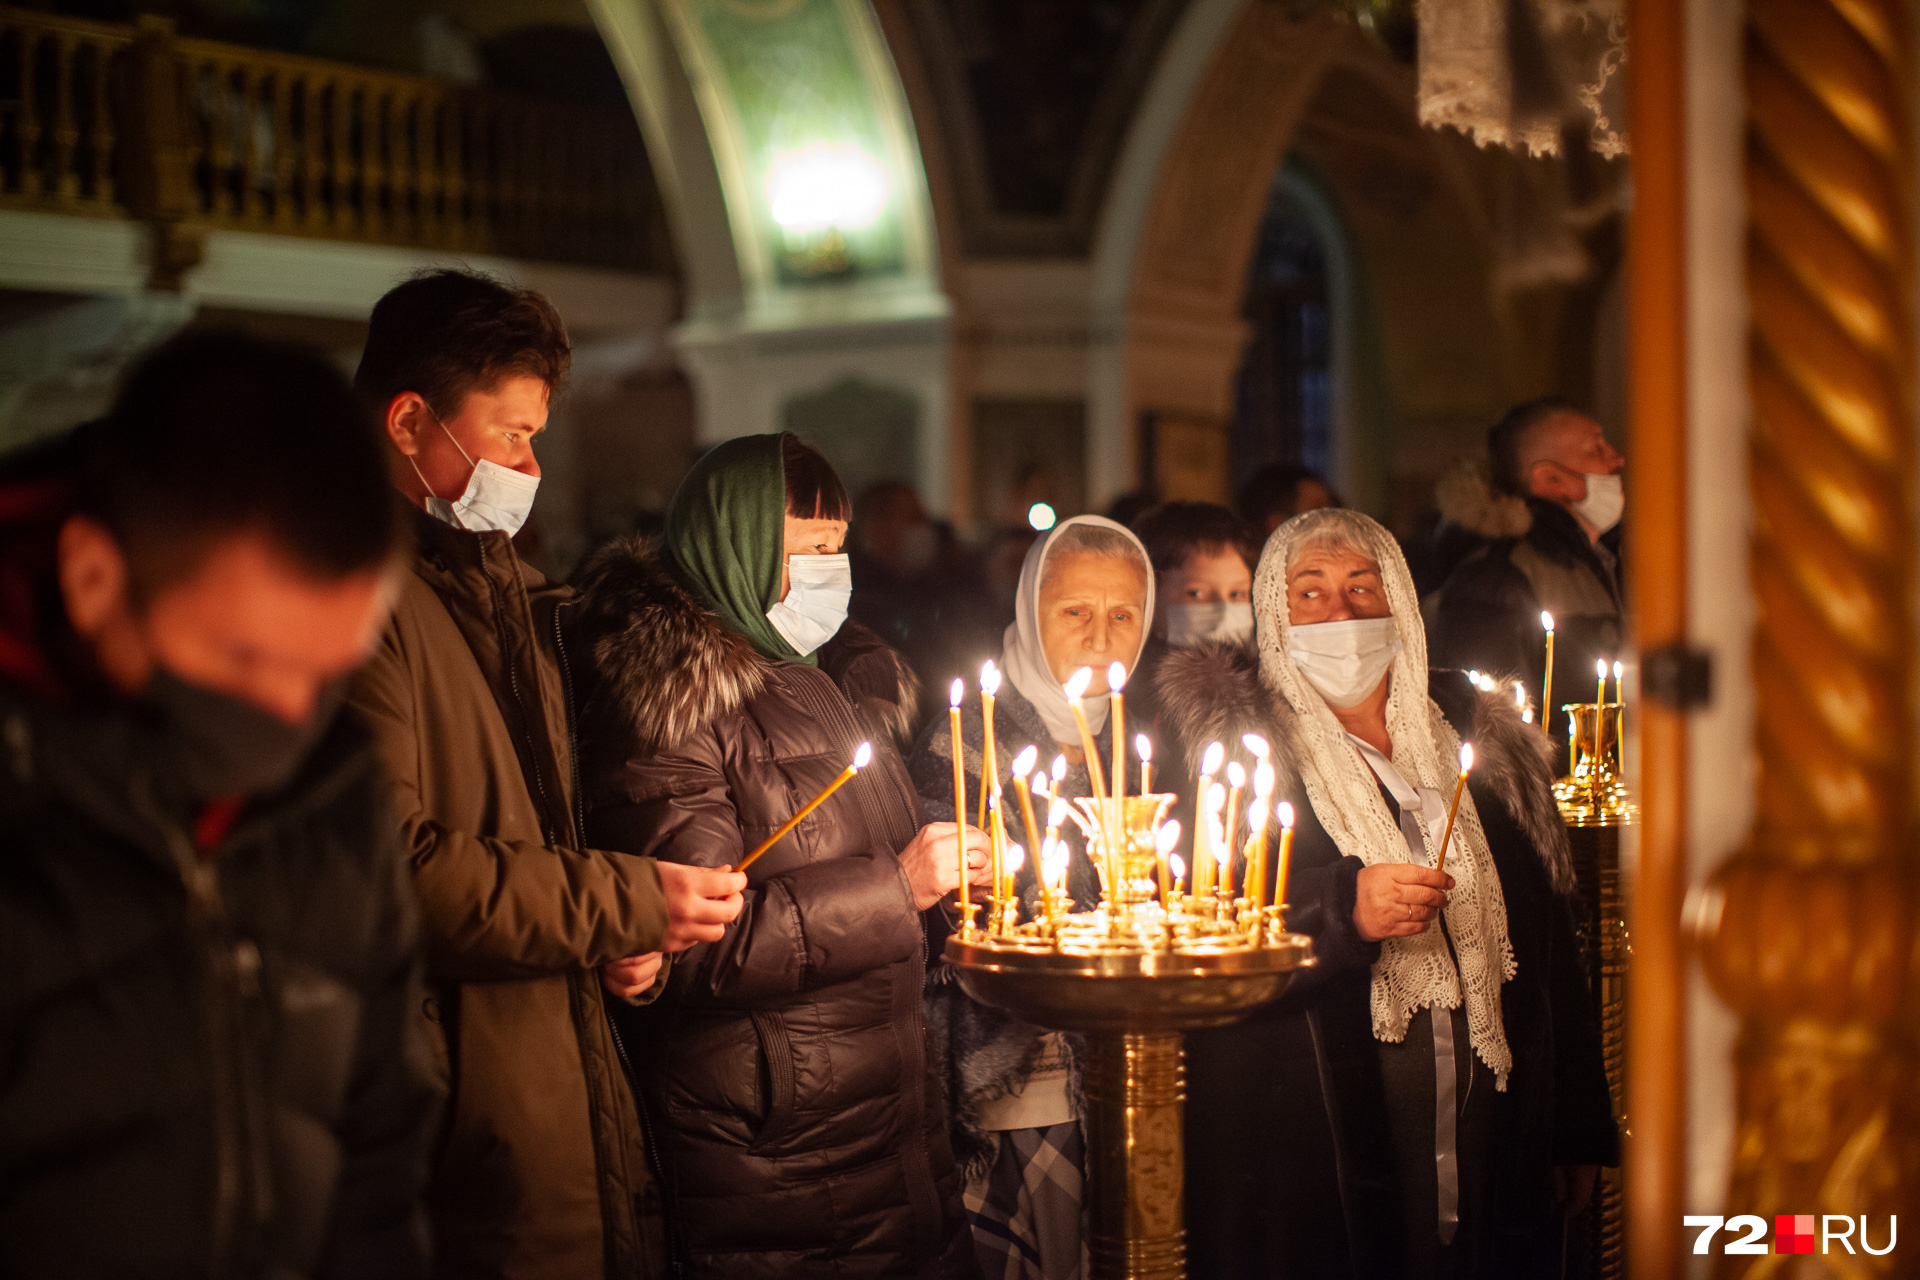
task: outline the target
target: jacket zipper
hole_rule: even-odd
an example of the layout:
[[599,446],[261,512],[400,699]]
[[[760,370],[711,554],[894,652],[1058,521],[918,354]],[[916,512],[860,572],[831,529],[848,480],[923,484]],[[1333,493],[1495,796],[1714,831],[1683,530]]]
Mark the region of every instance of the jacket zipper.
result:
[[575,839],[577,846],[584,847],[586,842],[584,801],[582,793],[578,735],[575,714],[573,685],[563,632],[562,615],[568,604],[563,602],[556,606],[553,615],[553,630],[567,724],[570,768],[572,787],[572,816],[576,824]]

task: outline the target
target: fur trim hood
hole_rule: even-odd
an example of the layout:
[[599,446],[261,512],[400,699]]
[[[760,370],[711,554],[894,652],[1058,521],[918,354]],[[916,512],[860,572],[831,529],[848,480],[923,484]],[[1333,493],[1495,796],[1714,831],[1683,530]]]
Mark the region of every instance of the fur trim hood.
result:
[[[1260,680],[1257,654],[1245,645],[1216,641],[1170,651],[1159,669],[1157,684],[1162,723],[1169,731],[1189,773],[1198,767],[1198,757],[1208,743],[1219,741],[1229,747],[1229,758],[1246,756],[1239,746],[1243,734],[1254,731],[1268,738],[1283,789],[1299,780],[1294,711]],[[1455,725],[1463,737],[1473,740],[1477,752],[1476,777],[1491,788],[1534,846],[1555,890],[1566,894],[1575,888],[1569,839],[1552,796],[1552,743],[1538,727],[1523,722],[1512,696],[1473,690],[1471,725]],[[1496,688],[1510,688],[1512,680],[1496,681]]]
[[[593,679],[584,683],[583,728],[598,717],[612,716],[631,727],[642,750],[657,751],[676,745],[707,724],[741,712],[765,689],[778,664],[757,652],[748,640],[727,630],[716,613],[692,594],[669,568],[653,538],[632,537],[614,541],[589,557],[576,576],[577,598],[569,628],[574,643],[584,651]],[[850,620],[819,653],[819,664],[862,713],[903,747],[912,732],[919,683],[903,658],[867,629]]]
[[1489,459],[1484,452],[1459,459],[1442,473],[1435,487],[1436,506],[1445,520],[1490,539],[1525,536],[1532,527],[1533,517],[1525,499],[1498,491],[1491,482]]

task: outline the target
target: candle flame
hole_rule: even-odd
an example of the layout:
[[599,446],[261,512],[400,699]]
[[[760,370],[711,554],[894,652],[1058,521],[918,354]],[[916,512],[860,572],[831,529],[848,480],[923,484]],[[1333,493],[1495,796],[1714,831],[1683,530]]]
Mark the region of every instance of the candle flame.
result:
[[964,683],[962,679],[955,678],[950,687],[950,706],[958,708],[964,699]]
[[1127,679],[1127,670],[1124,665],[1117,661],[1110,664],[1107,673],[1107,686],[1110,693],[1117,694],[1123,690]]
[[1036,794],[1048,794],[1048,783],[1047,776],[1043,773],[1037,771],[1033,773],[1029,784],[1030,790]]
[[1523,709],[1521,714],[1523,723],[1530,724],[1533,722],[1533,712],[1531,708]]
[[1224,831],[1219,833],[1220,838],[1209,843],[1213,856],[1224,872],[1231,864],[1233,851],[1227,847],[1224,837]]
[[1276,783],[1276,775],[1273,766],[1264,759],[1257,764],[1254,775],[1254,787],[1257,796],[1261,797],[1263,803],[1274,791]]
[[1172,878],[1176,881],[1184,880],[1186,872],[1186,862],[1178,853],[1169,854],[1168,862]]
[[1052,764],[1050,772],[1053,781],[1057,786],[1064,778],[1068,769],[1068,764],[1064,754],[1057,754]]
[[1543,610],[1540,615],[1541,621],[1544,629],[1548,634],[1552,634],[1555,629],[1555,624],[1553,616],[1550,612]]
[[1517,706],[1524,710],[1527,708],[1527,699],[1525,687],[1521,682],[1516,681],[1514,685],[1514,690]]
[[1474,750],[1471,743],[1464,743],[1461,748],[1460,755],[1461,772],[1463,776],[1471,772],[1474,760]]
[[1470,683],[1478,688],[1480,681],[1480,673],[1475,669],[1468,669],[1467,674]]
[[1266,820],[1268,810],[1266,801],[1264,797],[1259,797],[1250,803],[1247,812],[1248,830],[1250,836],[1263,827]]
[[1012,773],[1016,776],[1024,777],[1032,771],[1037,761],[1038,751],[1037,747],[1033,745],[1028,745],[1015,758],[1011,768]]
[[1163,856],[1168,855],[1178,842],[1182,831],[1180,822],[1175,818],[1163,824],[1156,835],[1156,845],[1158,853]]
[[1224,746],[1218,742],[1213,742],[1206,748],[1203,759],[1201,773],[1210,776],[1217,773],[1224,759]]
[[1251,754],[1261,761],[1266,761],[1270,754],[1270,747],[1266,739],[1259,734],[1248,733],[1243,736],[1243,743]]
[[873,755],[872,743],[862,742],[857,749],[852,760],[852,769],[858,770],[867,767],[871,762]]
[[1021,870],[1025,863],[1026,854],[1022,845],[1013,842],[1006,847],[1004,860],[1007,873],[1011,875]]
[[1217,811],[1223,809],[1226,802],[1227,794],[1226,788],[1218,782],[1211,784],[1207,799],[1207,808],[1211,811]]
[[1229,784],[1235,788],[1245,787],[1246,775],[1244,767],[1236,760],[1227,765],[1227,776]]
[[1276,807],[1276,817],[1281,827],[1288,830],[1293,828],[1295,821],[1295,813],[1294,808],[1289,801],[1280,801]]
[[1149,738],[1144,734],[1137,734],[1134,743],[1137,756],[1144,763],[1150,763],[1152,758],[1152,744]]
[[1055,798],[1050,807],[1047,821],[1049,826],[1057,828],[1066,821],[1070,814],[1069,806],[1064,799]]
[[1623,664],[1616,660],[1612,665],[1612,674],[1617,683],[1620,679],[1623,672]]
[[988,660],[983,666],[979,683],[982,693],[991,696],[997,695],[1001,682],[1001,674],[992,661]]
[[1093,673],[1091,667],[1082,667],[1073,673],[1063,687],[1067,697],[1073,701],[1084,697],[1093,677]]
[[1596,666],[1596,673],[1598,678],[1604,680],[1607,674],[1608,666],[1607,662],[1603,659],[1597,661]]

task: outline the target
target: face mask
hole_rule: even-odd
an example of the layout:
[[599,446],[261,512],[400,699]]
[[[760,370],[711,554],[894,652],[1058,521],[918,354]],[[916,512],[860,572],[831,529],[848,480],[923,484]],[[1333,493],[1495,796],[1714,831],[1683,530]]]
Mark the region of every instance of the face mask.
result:
[[1169,607],[1167,615],[1167,643],[1173,647],[1182,647],[1213,639],[1233,641],[1242,640],[1253,634],[1254,614],[1249,602],[1178,603]]
[[344,682],[328,686],[306,725],[292,725],[242,699],[187,682],[157,667],[143,691],[143,700],[158,713],[162,724],[165,767],[197,801],[251,796],[271,791],[290,779],[311,748],[328,728],[344,694]]
[[843,555],[796,555],[788,558],[788,596],[768,609],[767,618],[798,654],[804,657],[821,647],[836,634],[847,618],[851,589],[850,557]]
[[1331,705],[1345,709],[1357,706],[1375,691],[1402,646],[1396,621],[1391,617],[1354,619],[1290,627],[1287,650],[1305,678]]
[[518,532],[528,517],[539,486],[539,477],[526,475],[483,459],[476,463],[439,419],[428,412],[473,468],[461,497],[452,503],[433,495],[412,456],[407,458],[429,492],[425,503],[428,513],[450,525],[472,531],[503,531],[510,537]]
[[1585,498],[1571,504],[1571,508],[1599,533],[1605,533],[1618,524],[1624,513],[1624,490],[1622,478],[1618,473],[1609,475],[1589,474],[1585,476],[1587,490]]

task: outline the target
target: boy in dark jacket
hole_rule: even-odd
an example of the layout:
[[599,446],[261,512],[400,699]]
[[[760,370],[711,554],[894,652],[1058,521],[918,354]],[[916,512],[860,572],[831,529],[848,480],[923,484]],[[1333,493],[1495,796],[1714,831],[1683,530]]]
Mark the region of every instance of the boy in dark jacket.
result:
[[370,651],[390,604],[398,529],[377,444],[342,378],[315,355],[236,337],[196,337],[170,344],[133,373],[108,419],[0,462],[0,1023],[0,1274],[43,1277],[144,1275],[405,1277],[425,1274],[416,1207],[430,1097],[410,1028],[416,1005],[415,921],[382,777],[360,731],[334,715],[342,680]]

